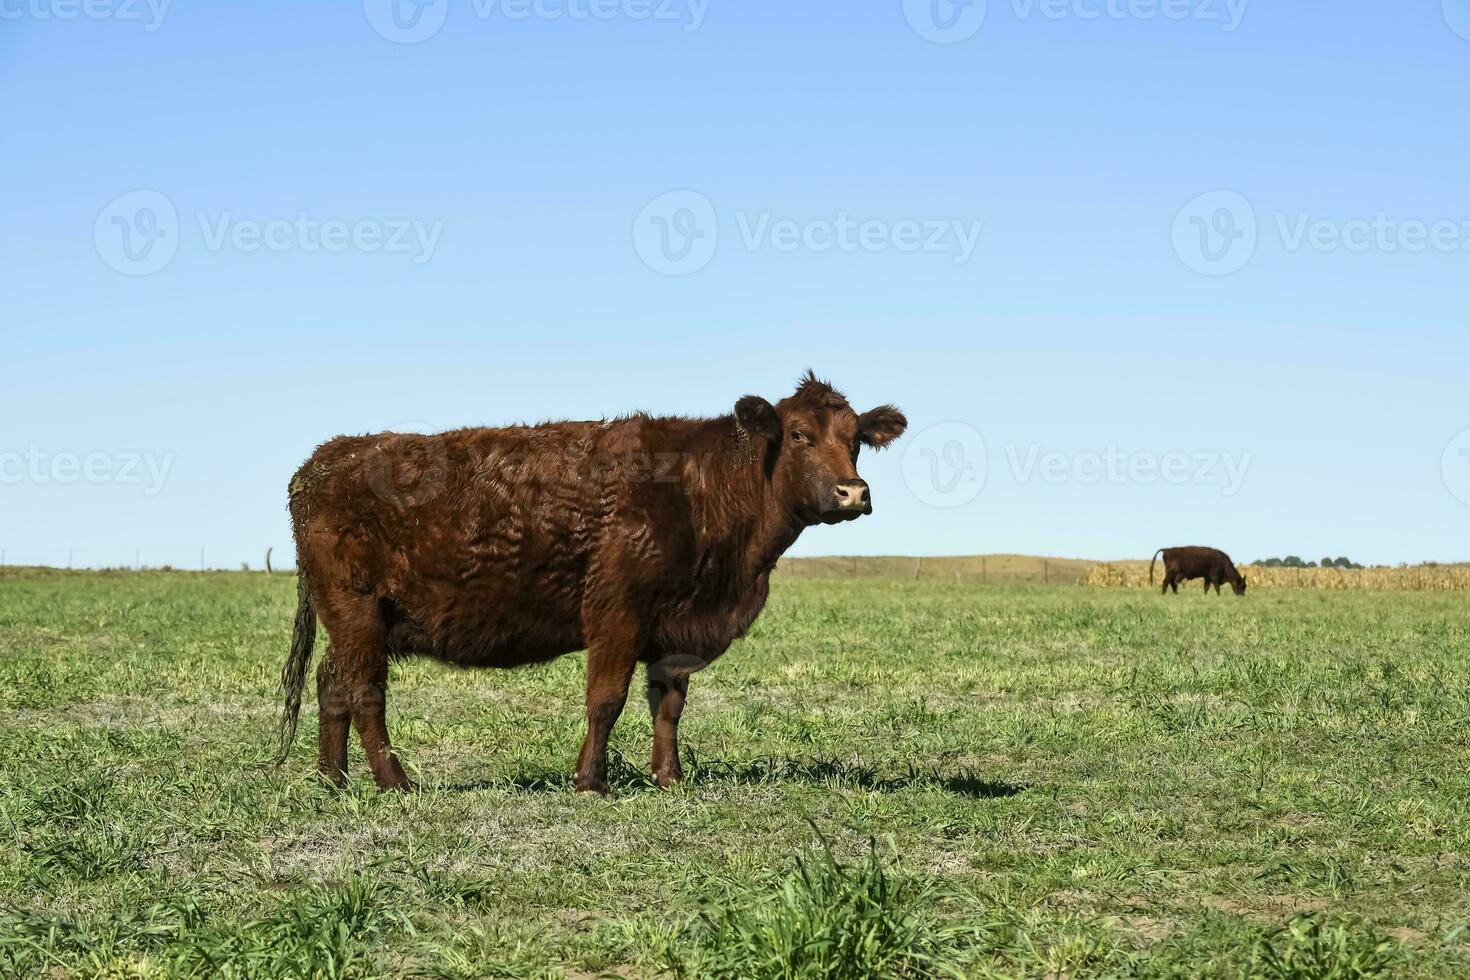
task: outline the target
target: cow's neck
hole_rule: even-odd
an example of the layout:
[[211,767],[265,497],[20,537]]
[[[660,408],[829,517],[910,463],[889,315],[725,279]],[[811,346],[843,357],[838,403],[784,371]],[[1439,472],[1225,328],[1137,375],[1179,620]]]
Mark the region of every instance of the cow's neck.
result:
[[702,548],[728,571],[734,572],[743,581],[750,581],[769,571],[779,557],[797,540],[805,525],[775,496],[757,447],[751,447],[738,430],[711,462],[711,469],[697,494],[695,512]]

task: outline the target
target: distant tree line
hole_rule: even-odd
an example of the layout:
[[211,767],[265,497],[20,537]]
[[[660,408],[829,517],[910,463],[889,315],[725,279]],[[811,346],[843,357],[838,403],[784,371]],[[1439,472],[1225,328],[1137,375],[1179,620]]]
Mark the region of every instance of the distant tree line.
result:
[[1283,558],[1271,558],[1263,560],[1257,563],[1265,567],[1308,568],[1314,568],[1363,569],[1363,565],[1356,563],[1345,557],[1332,558],[1326,556],[1319,562],[1305,561],[1296,555],[1290,555]]

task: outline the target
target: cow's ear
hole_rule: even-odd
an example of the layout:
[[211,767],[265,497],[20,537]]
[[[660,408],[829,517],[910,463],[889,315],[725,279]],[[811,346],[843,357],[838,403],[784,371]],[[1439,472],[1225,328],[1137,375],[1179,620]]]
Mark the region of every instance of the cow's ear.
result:
[[859,416],[859,426],[858,437],[862,443],[872,448],[882,449],[903,434],[908,424],[905,416],[892,405],[883,405],[868,411]]
[[738,425],[747,432],[753,435],[764,437],[772,443],[779,445],[782,435],[782,425],[778,414],[773,406],[764,398],[754,395],[748,395],[739,399],[735,406],[735,418]]

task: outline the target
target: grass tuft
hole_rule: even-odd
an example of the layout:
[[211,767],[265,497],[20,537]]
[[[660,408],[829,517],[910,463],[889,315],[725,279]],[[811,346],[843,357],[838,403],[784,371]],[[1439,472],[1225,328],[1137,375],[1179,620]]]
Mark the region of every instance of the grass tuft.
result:
[[850,865],[840,862],[824,839],[822,849],[797,858],[795,870],[773,889],[745,884],[718,902],[707,903],[691,931],[696,948],[683,965],[688,976],[786,980],[823,977],[832,980],[890,977],[925,977],[959,973],[964,936],[974,937],[977,930],[946,927],[936,918],[935,909],[944,896],[933,886],[898,873],[883,860],[874,841],[863,859]]
[[1386,975],[1398,958],[1396,945],[1355,919],[1332,920],[1310,915],[1298,915],[1284,927],[1258,940],[1252,950],[1249,975],[1267,980],[1356,980]]

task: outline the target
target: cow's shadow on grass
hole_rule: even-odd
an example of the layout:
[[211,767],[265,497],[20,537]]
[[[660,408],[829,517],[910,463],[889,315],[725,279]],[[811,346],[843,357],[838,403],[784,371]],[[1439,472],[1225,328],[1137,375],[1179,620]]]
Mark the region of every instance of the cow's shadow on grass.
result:
[[[971,769],[948,772],[939,769],[910,766],[902,771],[886,773],[859,761],[773,757],[733,761],[699,758],[690,753],[684,763],[686,783],[691,786],[727,784],[746,785],[793,783],[821,784],[836,789],[893,792],[909,789],[935,789],[975,799],[1010,798],[1028,789],[1023,785],[986,779]],[[572,789],[573,778],[571,772],[555,771],[522,772],[509,777],[447,787],[453,792],[490,788],[511,788],[531,792],[560,792]],[[658,790],[649,772],[627,762],[620,754],[612,753],[609,760],[609,786],[616,793]]]

